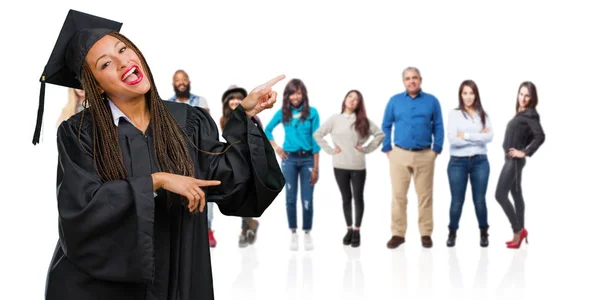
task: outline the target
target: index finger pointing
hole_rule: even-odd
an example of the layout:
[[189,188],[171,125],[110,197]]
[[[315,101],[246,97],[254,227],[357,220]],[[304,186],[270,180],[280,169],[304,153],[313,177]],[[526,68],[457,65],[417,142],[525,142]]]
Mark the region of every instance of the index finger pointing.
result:
[[200,186],[216,186],[221,184],[221,182],[217,180],[203,180],[197,179],[196,182],[197,185]]
[[286,77],[282,74],[260,85],[253,89],[251,93],[254,93],[259,97],[266,95],[271,92],[271,89],[273,85],[282,80]]
[[271,87],[273,86],[277,83],[282,80],[286,77],[284,74],[282,74],[270,80],[263,85],[267,87]]

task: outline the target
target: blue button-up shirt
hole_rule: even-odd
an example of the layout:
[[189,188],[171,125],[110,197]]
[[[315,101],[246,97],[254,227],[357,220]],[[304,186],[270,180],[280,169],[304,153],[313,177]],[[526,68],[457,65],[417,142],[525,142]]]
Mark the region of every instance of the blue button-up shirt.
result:
[[393,144],[403,148],[425,148],[432,147],[434,152],[441,153],[443,148],[444,138],[443,118],[439,101],[436,97],[430,94],[420,91],[415,98],[410,97],[407,92],[404,92],[393,96],[389,101],[386,107],[382,124],[382,130],[385,134],[382,148],[382,152],[389,152],[392,148],[392,126],[394,129],[393,140]]

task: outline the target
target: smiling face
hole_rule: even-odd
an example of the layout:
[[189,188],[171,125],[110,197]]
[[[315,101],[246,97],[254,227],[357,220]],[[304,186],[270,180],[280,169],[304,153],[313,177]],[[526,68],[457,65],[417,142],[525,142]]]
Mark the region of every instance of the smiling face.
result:
[[116,100],[125,101],[145,94],[150,90],[151,85],[140,60],[137,54],[118,39],[110,35],[106,35],[97,42],[90,49],[86,57],[86,61],[93,75],[104,93],[112,100]]
[[299,107],[302,104],[303,98],[302,90],[301,89],[297,89],[294,93],[289,96],[290,103],[295,107]]
[[186,73],[179,71],[178,73],[177,71],[173,77],[173,85],[176,92],[183,93],[188,92],[189,94],[190,88],[190,81],[188,76]]
[[528,88],[524,86],[522,86],[519,91],[518,97],[518,101],[521,108],[526,108],[528,105],[530,100],[530,96]]

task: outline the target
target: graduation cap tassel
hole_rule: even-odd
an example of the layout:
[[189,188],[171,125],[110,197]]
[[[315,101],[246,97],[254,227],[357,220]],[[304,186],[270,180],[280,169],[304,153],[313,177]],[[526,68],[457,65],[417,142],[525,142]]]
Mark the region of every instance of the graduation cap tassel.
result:
[[38,112],[37,116],[37,120],[34,134],[33,139],[33,145],[35,145],[40,142],[39,141],[42,123],[43,117],[44,108],[45,86],[45,76],[42,76],[41,81]]
[[42,126],[44,108],[45,84],[53,84],[69,88],[82,89],[81,82],[77,75],[80,74],[82,65],[85,63],[85,58],[91,47],[103,37],[111,32],[119,32],[121,28],[122,23],[70,9],[68,13],[62,28],[40,79],[41,83],[37,121],[33,138],[33,144],[35,145],[39,143]]

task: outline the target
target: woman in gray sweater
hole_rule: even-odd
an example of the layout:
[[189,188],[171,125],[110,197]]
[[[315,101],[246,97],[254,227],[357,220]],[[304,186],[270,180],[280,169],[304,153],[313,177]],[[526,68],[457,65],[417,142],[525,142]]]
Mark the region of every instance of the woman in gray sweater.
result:
[[[380,128],[367,118],[362,94],[356,90],[351,90],[347,94],[342,105],[341,113],[331,116],[313,135],[314,139],[325,152],[333,156],[334,174],[342,196],[344,214],[347,227],[347,232],[343,239],[344,245],[351,245],[357,248],[360,244],[360,236],[359,231],[364,211],[364,201],[363,194],[366,177],[366,162],[365,155],[377,149],[384,139],[384,134]],[[353,229],[351,200],[354,195],[355,220]],[[328,133],[331,137],[334,147],[330,146],[324,138]],[[372,136],[374,137],[368,145],[364,145]]]

